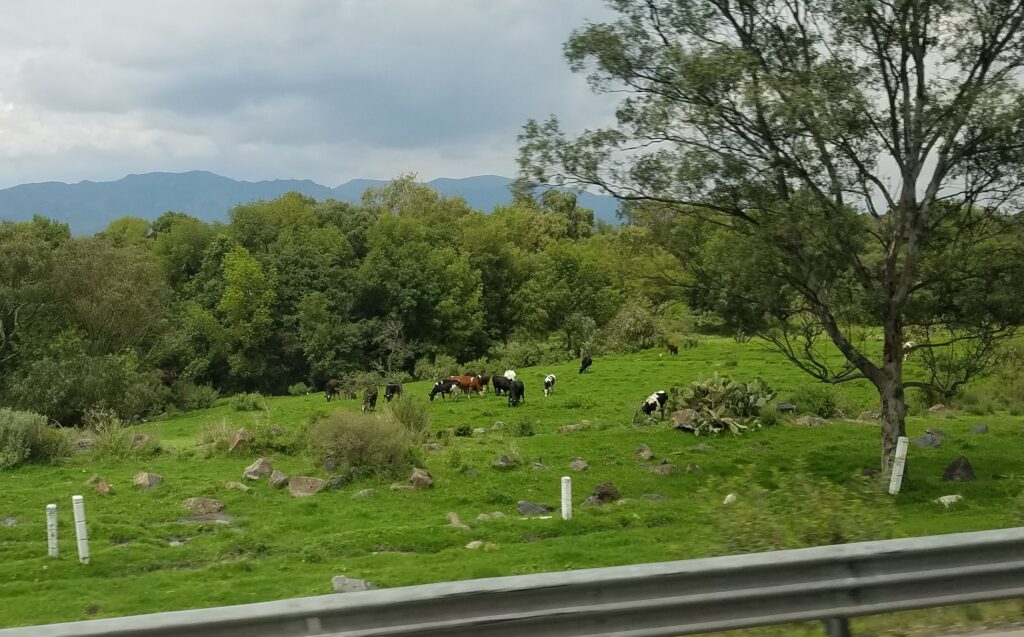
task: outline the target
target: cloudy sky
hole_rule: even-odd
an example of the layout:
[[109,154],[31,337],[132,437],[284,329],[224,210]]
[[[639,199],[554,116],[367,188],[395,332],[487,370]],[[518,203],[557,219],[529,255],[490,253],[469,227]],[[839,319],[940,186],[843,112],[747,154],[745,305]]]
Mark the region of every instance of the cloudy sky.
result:
[[558,113],[569,131],[602,124],[612,115],[613,102],[590,93],[583,78],[569,72],[560,47],[574,27],[610,17],[601,0],[146,0],[35,0],[6,4],[0,26],[0,187],[39,181],[113,180],[132,172],[208,170],[238,179],[308,178],[333,187],[355,177],[385,179],[410,171],[425,179],[490,174],[515,175],[516,134],[527,119]]

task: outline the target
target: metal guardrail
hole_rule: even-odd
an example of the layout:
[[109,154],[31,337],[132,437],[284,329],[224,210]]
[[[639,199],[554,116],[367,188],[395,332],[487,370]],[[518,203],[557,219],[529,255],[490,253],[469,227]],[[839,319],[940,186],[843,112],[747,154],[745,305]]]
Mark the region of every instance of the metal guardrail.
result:
[[378,637],[383,635],[466,637],[595,637],[600,636],[661,637],[816,620],[825,621],[831,635],[847,634],[846,617],[1024,596],[1024,527],[743,555],[433,584],[204,609],[0,630],[0,637],[85,637],[102,636],[286,637],[322,635],[341,637]]

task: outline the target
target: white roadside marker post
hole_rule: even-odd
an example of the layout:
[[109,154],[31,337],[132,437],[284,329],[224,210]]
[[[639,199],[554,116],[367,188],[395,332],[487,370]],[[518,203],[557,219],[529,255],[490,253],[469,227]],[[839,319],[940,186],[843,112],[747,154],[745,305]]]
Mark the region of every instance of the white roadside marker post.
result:
[[909,439],[905,435],[898,438],[894,461],[889,488],[889,492],[892,496],[898,494],[901,488],[902,481],[905,471],[906,457],[909,443]]
[[80,563],[85,564],[89,564],[89,551],[84,506],[84,498],[80,495],[73,495],[72,499],[76,536]]
[[572,516],[571,483],[571,479],[568,475],[561,478],[561,515],[564,520],[569,520]]
[[48,555],[52,558],[57,558],[59,555],[57,536],[58,523],[57,522],[57,504],[48,504],[46,507],[47,531]]

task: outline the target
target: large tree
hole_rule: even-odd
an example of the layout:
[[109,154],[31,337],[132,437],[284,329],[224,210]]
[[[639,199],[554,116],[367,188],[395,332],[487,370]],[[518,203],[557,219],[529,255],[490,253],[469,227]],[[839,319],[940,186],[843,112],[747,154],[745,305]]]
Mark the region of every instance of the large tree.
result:
[[[719,278],[737,287],[692,280],[731,311],[817,378],[831,383],[865,377],[878,389],[882,405],[881,468],[889,471],[897,437],[904,434],[906,385],[935,386],[937,378],[905,379],[903,348],[909,334],[924,335],[915,346],[925,354],[941,348],[983,357],[1020,322],[1019,296],[1004,295],[1023,271],[1017,212],[1024,189],[1024,94],[1018,81],[1024,61],[1024,0],[610,0],[616,21],[582,26],[567,41],[564,50],[573,70],[587,72],[593,90],[622,95],[613,126],[568,138],[555,119],[525,125],[520,165],[527,181],[594,186],[629,202],[698,218],[701,232],[714,226],[719,258],[735,251],[759,251],[743,275]],[[863,325],[881,327],[881,348],[860,337]],[[818,340],[825,338],[842,354],[839,366],[825,354]],[[971,375],[969,364],[955,371]],[[721,276],[726,266],[708,270]]]

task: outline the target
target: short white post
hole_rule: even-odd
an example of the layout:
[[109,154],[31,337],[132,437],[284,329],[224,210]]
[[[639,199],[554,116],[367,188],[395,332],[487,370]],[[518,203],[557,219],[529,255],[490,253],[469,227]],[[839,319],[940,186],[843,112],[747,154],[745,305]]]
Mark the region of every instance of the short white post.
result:
[[895,495],[899,493],[905,471],[906,458],[909,442],[908,436],[899,436],[897,443],[895,457],[892,469],[889,490],[890,494]]
[[76,534],[79,557],[82,564],[89,564],[89,551],[84,506],[84,498],[80,495],[73,495],[72,500]]
[[48,504],[46,507],[47,531],[48,551],[49,557],[56,558],[59,556],[59,551],[57,537],[57,531],[58,527],[57,518],[57,504]]
[[572,510],[571,479],[568,475],[561,478],[561,515],[564,520],[569,520],[572,516]]

